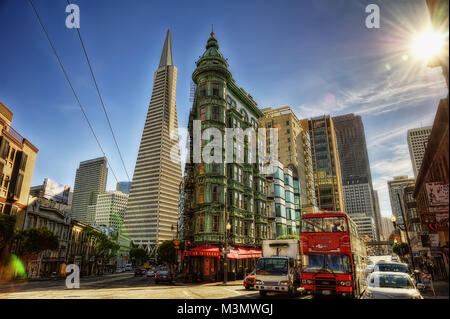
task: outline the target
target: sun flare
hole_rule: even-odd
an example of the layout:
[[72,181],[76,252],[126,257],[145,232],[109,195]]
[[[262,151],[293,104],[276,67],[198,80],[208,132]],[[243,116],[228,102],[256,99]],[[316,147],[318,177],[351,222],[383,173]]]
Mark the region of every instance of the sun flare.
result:
[[413,39],[412,44],[410,50],[412,55],[417,59],[421,60],[425,62],[429,62],[433,58],[437,56],[442,53],[445,46],[446,40],[446,35],[441,34],[430,29],[422,33],[417,35]]

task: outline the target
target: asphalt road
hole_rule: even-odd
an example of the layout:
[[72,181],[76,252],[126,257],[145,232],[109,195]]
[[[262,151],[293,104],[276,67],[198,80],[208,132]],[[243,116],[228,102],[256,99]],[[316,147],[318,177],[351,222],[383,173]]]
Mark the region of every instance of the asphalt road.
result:
[[[244,289],[241,281],[229,282],[226,286],[219,283],[193,284],[185,284],[177,283],[175,284],[163,283],[156,284],[152,278],[142,277],[134,277],[134,273],[124,273],[92,278],[80,278],[80,289],[65,289],[65,281],[60,280],[56,281],[49,281],[29,282],[0,285],[0,299],[118,299],[227,299],[283,299],[289,297],[284,294],[270,294],[265,297],[261,297],[257,291]],[[299,294],[296,298],[311,298],[308,296],[302,296]]]

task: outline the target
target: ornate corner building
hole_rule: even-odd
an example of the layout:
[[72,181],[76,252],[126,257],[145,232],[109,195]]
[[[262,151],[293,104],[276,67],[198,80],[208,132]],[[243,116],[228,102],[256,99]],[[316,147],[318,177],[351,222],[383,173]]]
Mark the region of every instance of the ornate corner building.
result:
[[[263,116],[252,96],[246,93],[243,89],[238,87],[228,68],[228,63],[219,50],[218,42],[212,32],[207,42],[206,50],[196,63],[197,67],[192,76],[196,89],[192,108],[189,117],[189,157],[186,162],[182,194],[184,205],[180,209],[183,235],[183,239],[192,243],[183,253],[183,268],[186,274],[191,274],[199,279],[216,281],[222,279],[224,270],[222,261],[225,253],[229,260],[228,275],[229,280],[243,278],[245,272],[254,269],[256,258],[261,256],[261,241],[269,237],[268,219],[270,210],[266,204],[266,179],[261,170],[261,163],[252,163],[249,152],[256,140],[244,137],[243,147],[238,149],[243,152],[244,162],[236,161],[236,154],[225,162],[226,142],[222,137],[222,161],[207,163],[203,159],[198,163],[194,163],[194,144],[198,143],[206,147],[207,141],[199,141],[206,129],[218,129],[224,137],[226,128],[240,128],[244,131],[248,128],[258,129],[258,120]],[[201,120],[201,132],[194,131],[194,120]]]

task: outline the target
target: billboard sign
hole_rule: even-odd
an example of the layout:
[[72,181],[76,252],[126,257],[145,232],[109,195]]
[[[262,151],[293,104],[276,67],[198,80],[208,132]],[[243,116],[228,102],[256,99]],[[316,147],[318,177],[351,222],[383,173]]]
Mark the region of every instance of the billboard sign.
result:
[[43,197],[52,201],[61,203],[68,204],[70,190],[70,186],[60,184],[48,178],[46,178],[44,182],[44,193]]
[[431,206],[442,206],[449,205],[449,184],[444,184],[436,182],[431,182],[433,183],[426,183],[426,188],[429,204]]

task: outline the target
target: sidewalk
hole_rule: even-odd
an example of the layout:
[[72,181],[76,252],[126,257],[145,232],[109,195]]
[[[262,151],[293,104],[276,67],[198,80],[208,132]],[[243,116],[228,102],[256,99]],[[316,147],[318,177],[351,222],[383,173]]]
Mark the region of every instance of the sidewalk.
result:
[[431,286],[427,285],[425,290],[422,292],[422,296],[426,299],[449,299],[449,282],[444,280],[440,280],[433,283],[434,290],[436,295],[433,294],[433,289],[432,291]]

